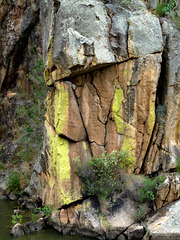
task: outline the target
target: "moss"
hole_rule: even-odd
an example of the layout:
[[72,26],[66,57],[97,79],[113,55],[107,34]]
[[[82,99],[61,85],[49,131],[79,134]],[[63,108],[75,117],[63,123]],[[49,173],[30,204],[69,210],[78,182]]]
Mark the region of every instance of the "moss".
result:
[[151,134],[153,130],[155,121],[155,108],[154,104],[150,98],[149,107],[149,113],[148,120],[149,130],[149,134]]
[[63,134],[63,131],[65,126],[68,119],[69,102],[68,91],[62,84],[57,84],[57,89],[55,92],[54,103],[55,113],[54,120],[56,131],[59,134]]

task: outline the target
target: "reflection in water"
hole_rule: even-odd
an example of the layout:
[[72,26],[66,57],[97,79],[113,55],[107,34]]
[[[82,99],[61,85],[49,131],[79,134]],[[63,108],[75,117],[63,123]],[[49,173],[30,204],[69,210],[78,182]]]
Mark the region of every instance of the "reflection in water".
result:
[[[12,219],[13,209],[17,207],[17,203],[12,201],[4,200],[0,200],[0,211],[1,215],[0,220],[0,240],[13,240],[16,238],[13,238],[10,234],[11,229],[12,225],[11,221]],[[17,238],[17,240],[88,240],[89,238],[80,237],[76,236],[63,236],[54,230],[52,229],[48,229],[46,230],[42,230],[42,231],[37,233],[31,234]],[[26,221],[25,222],[29,221],[28,215],[22,218]]]

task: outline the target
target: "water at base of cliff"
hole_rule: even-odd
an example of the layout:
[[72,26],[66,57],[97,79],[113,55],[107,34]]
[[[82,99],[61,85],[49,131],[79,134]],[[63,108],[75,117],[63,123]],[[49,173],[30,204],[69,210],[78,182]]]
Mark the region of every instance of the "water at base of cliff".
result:
[[[12,220],[13,210],[17,207],[17,203],[12,201],[6,200],[0,200],[0,215],[1,213],[0,220],[0,240],[11,240],[15,239],[10,234],[11,229],[12,225]],[[53,229],[45,229],[47,230],[43,230],[40,232],[35,233],[16,238],[18,240],[88,240],[89,238],[82,237],[76,236],[70,236],[62,235]],[[30,221],[28,214],[27,217],[25,214],[25,218],[23,215],[23,221],[24,223]]]

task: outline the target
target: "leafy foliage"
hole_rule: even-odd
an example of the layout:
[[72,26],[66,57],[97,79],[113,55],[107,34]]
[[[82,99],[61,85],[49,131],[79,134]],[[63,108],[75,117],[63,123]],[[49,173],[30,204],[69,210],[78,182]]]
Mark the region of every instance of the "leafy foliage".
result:
[[8,186],[8,190],[12,191],[14,193],[19,192],[21,190],[20,187],[20,176],[19,172],[15,171],[13,172],[9,175]]
[[33,211],[33,215],[40,213],[42,213],[47,217],[49,217],[51,215],[52,211],[52,206],[51,208],[50,204],[47,205],[43,207],[37,207],[37,205]]
[[33,83],[32,85],[34,90],[32,96],[29,96],[28,100],[23,102],[19,106],[17,110],[18,123],[17,126],[17,134],[19,137],[17,141],[19,145],[17,151],[17,158],[21,160],[31,161],[37,157],[40,148],[42,144],[43,127],[45,110],[44,105],[44,101],[47,89],[44,83],[43,74],[43,63],[42,58],[35,60],[35,64],[33,70],[26,77]]
[[12,224],[14,225],[18,223],[22,223],[22,215],[16,215],[18,214],[14,215],[16,214],[12,215]]
[[4,164],[0,161],[0,169],[3,169],[4,168]]
[[180,29],[180,12],[179,1],[175,0],[171,0],[167,1],[163,0],[164,1],[159,2],[156,7],[156,13],[161,17],[166,16],[164,15],[171,17],[175,23],[178,29]]
[[175,10],[177,4],[175,0],[171,0],[167,1],[162,1],[158,3],[156,9],[156,13],[160,16],[165,16],[163,15],[168,14],[170,13],[174,10]]
[[128,151],[121,150],[120,152],[113,151],[113,152],[109,154],[103,153],[100,157],[95,157],[83,164],[82,164],[80,158],[74,159],[77,167],[77,173],[82,181],[83,187],[83,193],[86,195],[91,195],[102,196],[106,198],[110,197],[115,191],[121,191],[123,185],[125,181],[125,173],[127,169],[131,169],[135,162],[135,158],[132,157]]
[[142,203],[148,201],[154,201],[155,199],[157,189],[158,191],[161,188],[163,183],[165,179],[165,176],[160,175],[156,177],[157,178],[152,179],[147,176],[146,177],[144,181],[143,186],[140,190],[140,195],[139,202]]
[[180,156],[177,157],[177,162],[176,171],[179,172],[180,172]]

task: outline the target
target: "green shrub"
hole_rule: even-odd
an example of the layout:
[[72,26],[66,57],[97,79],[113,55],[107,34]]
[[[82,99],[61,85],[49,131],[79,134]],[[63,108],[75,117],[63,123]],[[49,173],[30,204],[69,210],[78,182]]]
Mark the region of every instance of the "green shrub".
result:
[[179,174],[180,172],[180,156],[177,157],[177,163],[176,170]]
[[177,0],[170,0],[168,1],[164,0],[160,2],[159,1],[156,7],[156,11],[157,15],[160,15],[158,16],[162,17],[166,15],[172,18],[178,29],[180,29],[180,9],[179,4]]
[[0,161],[0,169],[3,169],[4,168],[4,164]]
[[134,221],[138,221],[142,219],[146,214],[148,210],[147,204],[145,203],[143,204],[142,204],[138,206],[136,211],[133,215]]
[[159,2],[156,7],[156,13],[160,16],[165,16],[163,15],[168,14],[175,10],[176,6],[176,1],[174,0],[171,0],[167,1],[162,1],[161,3]]
[[159,176],[153,179],[152,179],[147,176],[146,176],[143,184],[143,188],[142,186],[140,190],[140,195],[139,202],[141,203],[150,201],[150,202],[155,200],[157,190],[159,190],[162,186],[163,183],[165,179],[165,176],[159,175]]
[[37,205],[33,211],[32,215],[31,215],[33,219],[35,219],[35,215],[39,213],[43,213],[46,217],[49,217],[51,215],[52,211],[52,206],[51,208],[50,204],[47,205],[43,207],[37,207]]
[[14,225],[18,223],[22,223],[22,215],[12,215],[12,224]]
[[40,149],[42,145],[42,140],[44,121],[45,109],[44,104],[44,100],[46,96],[47,91],[47,87],[45,85],[43,75],[43,62],[42,58],[34,59],[34,67],[31,72],[27,75],[28,80],[32,83],[33,89],[33,94],[29,96],[24,96],[28,101],[20,101],[21,104],[18,106],[17,113],[18,124],[17,125],[17,138],[18,147],[14,159],[24,160],[27,161],[31,161],[37,158]]
[[21,190],[20,187],[20,176],[19,172],[15,171],[13,172],[9,175],[8,186],[8,190],[13,191],[11,192],[16,193],[20,191]]
[[77,173],[81,180],[82,180],[83,194],[88,195],[95,195],[99,197],[102,196],[106,198],[110,197],[115,191],[121,191],[123,187],[125,180],[125,174],[127,169],[131,169],[135,163],[135,158],[132,157],[128,151],[121,150],[120,152],[113,151],[113,152],[109,154],[103,153],[100,157],[95,157],[83,164],[82,164],[80,158],[74,159],[77,167]]

